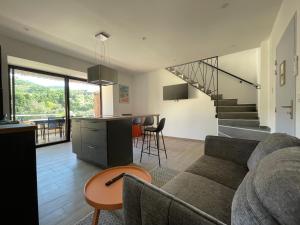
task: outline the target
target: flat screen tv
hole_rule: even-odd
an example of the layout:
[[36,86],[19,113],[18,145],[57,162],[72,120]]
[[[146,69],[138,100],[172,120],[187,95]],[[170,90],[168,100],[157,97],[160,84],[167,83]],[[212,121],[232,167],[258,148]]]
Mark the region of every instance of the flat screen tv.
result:
[[188,84],[186,83],[182,84],[174,85],[164,86],[163,89],[163,100],[173,100],[188,99]]

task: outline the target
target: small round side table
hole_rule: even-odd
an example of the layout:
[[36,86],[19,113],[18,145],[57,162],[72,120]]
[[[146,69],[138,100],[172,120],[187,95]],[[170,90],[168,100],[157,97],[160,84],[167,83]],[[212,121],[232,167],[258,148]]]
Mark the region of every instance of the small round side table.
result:
[[138,177],[143,180],[150,183],[152,179],[150,174],[144,169],[136,166],[121,166],[119,167],[115,167],[104,170],[89,179],[85,185],[84,190],[84,195],[86,200],[88,204],[95,208],[93,218],[93,225],[98,225],[100,210],[114,210],[122,208],[122,199],[123,181],[123,177],[114,183],[109,186],[106,186],[105,183],[115,177],[122,173],[126,173]]

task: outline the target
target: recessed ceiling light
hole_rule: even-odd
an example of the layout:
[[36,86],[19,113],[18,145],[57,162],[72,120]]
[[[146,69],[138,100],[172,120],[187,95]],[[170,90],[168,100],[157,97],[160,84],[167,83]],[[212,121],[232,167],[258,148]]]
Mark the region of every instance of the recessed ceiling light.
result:
[[105,41],[110,38],[110,35],[108,33],[104,32],[101,32],[97,34],[96,33],[95,38],[100,39],[100,41],[104,42]]

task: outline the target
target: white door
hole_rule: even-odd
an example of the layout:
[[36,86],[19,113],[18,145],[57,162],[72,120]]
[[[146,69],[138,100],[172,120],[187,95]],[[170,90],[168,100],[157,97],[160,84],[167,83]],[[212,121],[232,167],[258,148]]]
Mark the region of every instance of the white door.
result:
[[276,52],[277,69],[276,82],[276,132],[286,133],[291,135],[295,135],[295,109],[296,84],[296,80],[294,68],[294,61],[296,54],[296,18],[294,17],[283,35],[277,47]]

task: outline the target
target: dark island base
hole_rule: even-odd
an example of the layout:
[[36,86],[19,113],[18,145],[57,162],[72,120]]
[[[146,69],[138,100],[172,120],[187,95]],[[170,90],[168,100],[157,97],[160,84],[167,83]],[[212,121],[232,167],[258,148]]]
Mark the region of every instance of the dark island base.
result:
[[116,120],[83,119],[72,119],[72,141],[73,151],[77,156],[78,159],[89,162],[102,168],[107,168],[116,166],[127,165],[133,162],[132,135],[132,123],[131,119],[127,118]]

